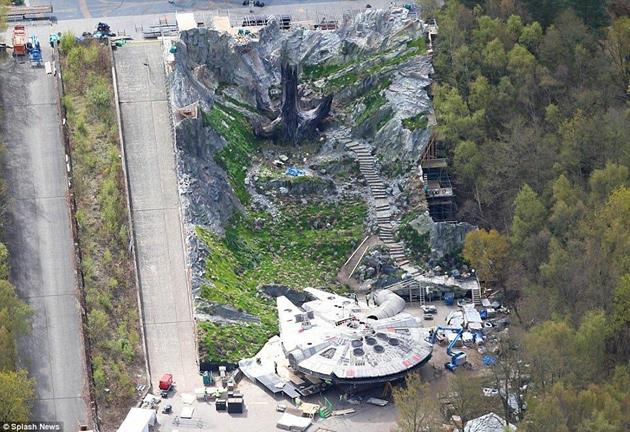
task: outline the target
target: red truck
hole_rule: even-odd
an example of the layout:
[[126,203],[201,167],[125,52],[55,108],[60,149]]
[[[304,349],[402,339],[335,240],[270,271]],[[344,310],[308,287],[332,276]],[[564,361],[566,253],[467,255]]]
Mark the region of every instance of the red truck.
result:
[[161,392],[161,396],[164,398],[168,397],[168,392],[172,389],[173,383],[173,375],[169,373],[165,373],[160,379],[159,384],[159,388]]
[[25,27],[22,25],[15,25],[13,32],[13,56],[21,56],[26,55],[26,49],[27,37]]

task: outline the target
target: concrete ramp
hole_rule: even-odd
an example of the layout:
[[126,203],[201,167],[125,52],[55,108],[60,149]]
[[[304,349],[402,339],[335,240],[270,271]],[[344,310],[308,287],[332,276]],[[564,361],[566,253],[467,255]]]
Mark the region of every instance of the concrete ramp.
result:
[[125,155],[130,191],[132,218],[135,241],[149,367],[154,390],[158,388],[158,382],[163,373],[172,373],[179,392],[190,392],[201,384],[197,363],[197,354],[188,269],[185,260],[184,239],[178,194],[173,137],[165,81],[161,42],[131,42],[114,52]]
[[[31,68],[28,61],[19,62],[9,59],[0,66],[0,90],[2,109],[2,140],[6,147],[3,166],[7,182],[7,224],[5,240],[10,253],[11,277],[20,297],[33,309],[32,333],[19,341],[20,362],[37,382],[32,419],[63,422],[65,430],[72,431],[89,421],[87,377],[78,286],[76,275],[66,173],[65,150],[61,134],[55,77],[46,74],[43,68]],[[51,59],[51,50],[42,43],[44,58]]]

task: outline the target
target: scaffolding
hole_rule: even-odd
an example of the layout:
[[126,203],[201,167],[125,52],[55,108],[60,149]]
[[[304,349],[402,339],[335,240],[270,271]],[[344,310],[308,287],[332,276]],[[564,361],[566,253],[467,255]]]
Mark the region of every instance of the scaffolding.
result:
[[434,221],[439,222],[447,221],[448,222],[455,221],[456,209],[454,190],[448,174],[448,165],[444,150],[440,144],[432,137],[425,151],[421,160],[424,188],[430,215]]

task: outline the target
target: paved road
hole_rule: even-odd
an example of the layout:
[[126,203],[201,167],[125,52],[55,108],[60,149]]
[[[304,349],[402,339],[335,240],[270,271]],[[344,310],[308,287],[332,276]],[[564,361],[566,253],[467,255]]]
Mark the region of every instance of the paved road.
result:
[[131,191],[132,216],[136,242],[149,365],[154,390],[161,375],[167,372],[173,373],[179,391],[191,391],[202,383],[198,373],[194,326],[180,215],[174,152],[162,62],[162,45],[158,42],[134,42],[115,52],[115,57],[125,146]]
[[[59,128],[60,121],[56,104],[56,92],[53,78],[46,75],[43,69],[31,69],[28,64],[17,64],[10,59],[0,67],[0,92],[4,113],[2,121],[2,138],[6,146],[5,165],[9,194],[9,212],[10,226],[7,230],[7,241],[11,256],[11,276],[21,297],[25,299],[34,311],[32,335],[19,342],[21,361],[37,381],[34,419],[63,421],[67,430],[77,430],[77,425],[86,423],[87,411],[82,395],[87,395],[84,352],[81,330],[80,309],[77,297],[77,281],[74,269],[73,246],[68,205],[66,197],[68,192],[65,171],[65,154]],[[44,55],[50,59],[50,52],[45,48]]]
[[[58,20],[142,15],[153,14],[173,14],[177,11],[182,12],[220,10],[229,10],[231,14],[249,14],[250,8],[242,5],[242,0],[215,1],[211,0],[175,0],[171,3],[167,0],[30,0],[31,5],[53,5],[54,14]],[[253,14],[275,14],[280,10],[284,13],[304,14],[308,11],[320,10],[324,14],[343,9],[363,9],[368,3],[375,7],[382,7],[391,3],[387,0],[344,0],[340,1],[322,0],[267,0],[265,8],[252,8]],[[402,4],[404,0],[399,0]]]
[[[107,22],[115,33],[128,35],[136,39],[142,39],[142,29],[165,20],[169,23],[176,23],[175,8],[148,7],[157,2],[153,0],[133,0],[132,4],[139,7],[112,10],[104,9],[98,13],[85,14],[89,18],[84,18],[79,4],[85,0],[52,0],[57,20],[53,24],[45,20],[26,22],[28,32],[36,31],[44,43],[51,32],[63,32],[70,31],[77,35],[87,31],[93,32],[98,22],[103,21]],[[341,19],[346,12],[357,13],[365,6],[357,0],[343,0],[339,1],[321,0],[312,1],[300,0],[283,0],[261,9],[256,8],[255,13],[271,15],[290,14],[295,21],[319,21],[324,18]],[[194,12],[196,21],[209,25],[214,15],[229,16],[234,26],[241,22],[243,17],[249,15],[249,8],[236,5],[213,2],[201,2],[185,10]],[[370,4],[375,8],[386,7],[391,3],[387,0],[371,0]],[[4,40],[10,40],[13,22],[4,34]],[[56,2],[67,2],[67,13],[62,10]],[[47,5],[50,0],[31,0],[32,4],[42,3]],[[101,0],[97,0],[99,4],[107,4]],[[400,4],[406,0],[397,0]],[[166,6],[171,6],[165,1]]]

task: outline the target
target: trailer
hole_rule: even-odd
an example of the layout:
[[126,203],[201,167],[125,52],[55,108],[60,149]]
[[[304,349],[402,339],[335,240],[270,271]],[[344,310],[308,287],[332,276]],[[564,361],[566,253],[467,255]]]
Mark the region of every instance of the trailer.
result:
[[13,44],[13,56],[24,56],[27,52],[26,48],[27,42],[27,37],[25,27],[24,25],[17,25],[14,27],[12,40]]

